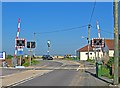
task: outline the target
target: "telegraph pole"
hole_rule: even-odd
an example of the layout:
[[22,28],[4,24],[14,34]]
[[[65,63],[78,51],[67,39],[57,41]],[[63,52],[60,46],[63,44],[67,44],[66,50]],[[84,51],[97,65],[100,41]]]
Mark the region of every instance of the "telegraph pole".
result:
[[118,31],[118,0],[114,0],[114,85],[118,85],[119,83],[118,69],[119,65],[119,57],[118,59],[119,55],[119,45],[118,47],[119,43],[118,40],[119,42],[118,36],[119,38]]
[[31,41],[30,43],[30,67],[32,63],[31,64],[32,60],[31,62],[32,54]]
[[89,60],[89,55],[90,43],[90,29],[91,25],[89,23],[88,26],[88,39],[87,37],[88,41],[88,58]]
[[[36,42],[36,33],[34,31],[34,42]],[[35,55],[35,48],[34,50],[34,57]]]

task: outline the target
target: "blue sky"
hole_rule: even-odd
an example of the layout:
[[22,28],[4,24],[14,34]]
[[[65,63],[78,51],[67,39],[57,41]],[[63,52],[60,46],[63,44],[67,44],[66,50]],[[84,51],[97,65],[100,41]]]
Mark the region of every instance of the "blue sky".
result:
[[[58,30],[68,29],[70,28],[83,26],[88,24],[89,22],[94,3],[92,2],[75,2],[77,3],[69,2],[44,2],[33,3],[27,2],[7,3],[3,2],[5,3],[2,3],[2,27],[3,51],[7,51],[7,54],[14,54],[14,49],[15,43],[14,45],[17,29],[17,21],[20,16],[21,20],[21,27],[20,38],[24,38],[27,40],[33,40],[33,33],[35,32],[37,33],[46,32]],[[47,40],[51,40],[51,49],[50,53],[53,54],[57,54],[61,55],[68,54],[74,54],[76,49],[78,49],[82,47],[87,44],[87,40],[86,39],[82,39],[81,36],[87,36],[88,32],[87,26],[83,28],[69,31],[61,32],[46,34],[36,35],[37,43],[36,54],[38,55],[42,55],[47,53]],[[98,19],[101,30],[101,37],[106,38],[113,38],[113,3],[111,2],[102,2],[104,3],[98,2],[97,1],[96,6],[91,23],[92,26],[91,31],[91,38],[93,38],[97,37],[96,21]],[[28,54],[26,47],[24,50],[24,54]]]

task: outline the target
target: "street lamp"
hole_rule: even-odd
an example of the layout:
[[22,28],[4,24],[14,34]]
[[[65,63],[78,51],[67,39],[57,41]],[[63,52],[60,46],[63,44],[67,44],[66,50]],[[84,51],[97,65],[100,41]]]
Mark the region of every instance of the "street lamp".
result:
[[[34,31],[34,42],[36,42],[36,33]],[[35,48],[34,50],[34,57],[35,55]]]
[[47,53],[48,51],[48,55],[49,55],[50,49],[50,45],[51,43],[49,39],[47,42],[48,49]]

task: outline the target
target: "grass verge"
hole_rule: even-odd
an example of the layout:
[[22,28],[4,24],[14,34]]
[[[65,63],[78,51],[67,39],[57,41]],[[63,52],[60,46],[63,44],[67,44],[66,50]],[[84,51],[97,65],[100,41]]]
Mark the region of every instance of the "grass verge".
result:
[[[22,66],[28,67],[29,65],[30,67],[30,62],[27,60]],[[31,63],[32,65],[36,65],[40,62],[36,60],[32,60]]]

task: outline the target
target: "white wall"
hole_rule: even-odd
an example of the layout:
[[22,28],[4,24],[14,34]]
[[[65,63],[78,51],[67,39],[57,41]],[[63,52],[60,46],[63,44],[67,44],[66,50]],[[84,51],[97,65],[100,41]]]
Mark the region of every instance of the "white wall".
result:
[[109,55],[110,57],[114,57],[114,50],[109,50]]
[[[88,56],[88,54],[85,53],[88,53],[88,52],[80,52],[80,57],[79,55],[81,61],[82,60],[87,60]],[[95,59],[95,52],[89,52],[89,59],[90,58],[91,59]],[[103,57],[103,52],[99,52],[99,56],[100,58]],[[98,57],[98,53],[96,51],[96,57]]]
[[87,60],[87,56],[86,53],[88,52],[80,52],[80,60]]

